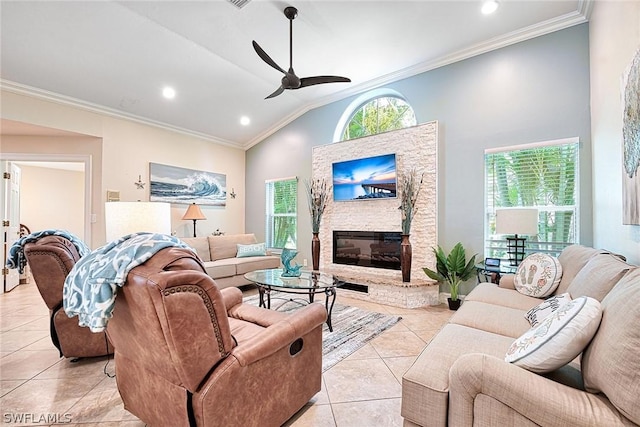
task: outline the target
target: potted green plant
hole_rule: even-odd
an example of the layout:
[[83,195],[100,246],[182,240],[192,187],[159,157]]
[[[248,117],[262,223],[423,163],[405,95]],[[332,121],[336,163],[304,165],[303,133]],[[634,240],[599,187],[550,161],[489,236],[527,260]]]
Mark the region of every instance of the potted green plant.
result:
[[439,245],[437,249],[432,248],[436,258],[436,272],[426,267],[422,269],[428,277],[439,282],[446,283],[450,286],[450,298],[448,298],[448,302],[450,310],[457,310],[460,305],[458,294],[460,283],[469,279],[475,271],[475,259],[477,254],[473,255],[467,264],[466,259],[466,255],[464,247],[459,241],[451,251],[447,257],[443,250]]

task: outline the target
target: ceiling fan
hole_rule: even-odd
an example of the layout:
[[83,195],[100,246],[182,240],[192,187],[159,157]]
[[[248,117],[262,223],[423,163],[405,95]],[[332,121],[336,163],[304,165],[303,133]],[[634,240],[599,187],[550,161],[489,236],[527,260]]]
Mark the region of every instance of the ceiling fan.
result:
[[293,21],[297,16],[298,10],[294,7],[289,6],[284,9],[284,14],[290,22],[290,47],[289,51],[290,55],[290,65],[288,71],[285,71],[279,66],[275,62],[259,45],[255,40],[252,42],[254,49],[261,59],[275,69],[285,74],[281,81],[281,86],[271,94],[264,99],[272,98],[281,94],[286,89],[297,89],[313,85],[340,82],[351,82],[350,78],[335,76],[319,76],[299,78],[295,73],[292,66],[292,59],[293,55],[292,45]]

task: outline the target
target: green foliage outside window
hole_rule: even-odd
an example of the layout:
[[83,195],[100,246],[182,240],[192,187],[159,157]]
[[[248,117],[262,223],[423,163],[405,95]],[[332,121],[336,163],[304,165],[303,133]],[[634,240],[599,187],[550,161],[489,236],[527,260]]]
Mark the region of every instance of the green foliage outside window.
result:
[[412,108],[406,102],[399,98],[391,97],[382,97],[371,100],[365,104],[355,112],[347,124],[343,133],[342,140],[348,140],[376,134],[393,130],[400,129],[416,125],[416,118]]
[[274,248],[296,248],[297,240],[297,178],[267,182],[266,187],[267,200],[266,219],[266,234],[267,246]]
[[499,249],[499,237],[495,235],[495,209],[505,207],[536,207],[539,212],[538,235],[528,237],[530,250],[558,252],[566,245],[577,242],[578,212],[577,188],[578,174],[578,142],[565,144],[542,146],[532,148],[491,153],[485,155],[487,195],[487,237],[487,256],[501,256],[503,251]]

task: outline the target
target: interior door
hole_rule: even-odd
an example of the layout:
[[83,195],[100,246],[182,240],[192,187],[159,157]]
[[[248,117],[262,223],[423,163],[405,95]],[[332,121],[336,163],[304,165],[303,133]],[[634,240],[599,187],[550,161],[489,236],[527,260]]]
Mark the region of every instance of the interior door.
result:
[[3,287],[3,292],[7,292],[13,289],[20,283],[18,269],[8,269],[5,267],[9,249],[14,242],[20,238],[20,183],[21,171],[19,167],[12,162],[2,161],[3,181],[1,198],[3,205],[3,217],[2,221],[3,231],[3,263],[2,267]]

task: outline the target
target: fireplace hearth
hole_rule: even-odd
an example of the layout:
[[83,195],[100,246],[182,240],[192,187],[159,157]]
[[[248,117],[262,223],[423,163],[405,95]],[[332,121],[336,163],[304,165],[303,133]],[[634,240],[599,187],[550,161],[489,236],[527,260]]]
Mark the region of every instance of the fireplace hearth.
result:
[[401,270],[400,255],[401,232],[369,231],[339,231],[333,230],[333,264],[339,264],[375,268],[397,270]]

